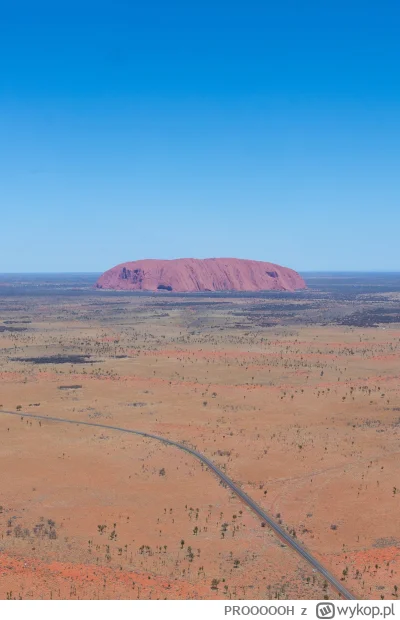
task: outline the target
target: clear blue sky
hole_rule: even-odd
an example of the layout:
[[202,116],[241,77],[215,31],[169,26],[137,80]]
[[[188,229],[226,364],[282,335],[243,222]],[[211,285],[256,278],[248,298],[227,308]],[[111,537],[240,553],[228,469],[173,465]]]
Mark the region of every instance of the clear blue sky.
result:
[[400,270],[400,5],[398,0],[253,1],[143,2],[16,0],[2,3],[0,14],[0,272],[102,271],[124,261],[152,257],[158,258],[232,256],[272,261],[301,270]]

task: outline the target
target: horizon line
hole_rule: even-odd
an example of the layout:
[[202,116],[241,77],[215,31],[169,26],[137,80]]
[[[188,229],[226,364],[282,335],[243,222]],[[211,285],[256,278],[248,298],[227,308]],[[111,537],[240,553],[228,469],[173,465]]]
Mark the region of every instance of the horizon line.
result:
[[[382,269],[376,270],[362,269],[349,269],[345,270],[339,269],[326,269],[322,270],[318,269],[305,269],[307,270],[300,269],[294,270],[301,274],[326,274],[331,273],[350,274],[367,273],[374,274],[372,273],[400,274],[400,268],[396,269]],[[98,271],[15,271],[9,272],[10,271],[0,272],[0,276],[17,275],[95,275],[104,273],[104,271]]]

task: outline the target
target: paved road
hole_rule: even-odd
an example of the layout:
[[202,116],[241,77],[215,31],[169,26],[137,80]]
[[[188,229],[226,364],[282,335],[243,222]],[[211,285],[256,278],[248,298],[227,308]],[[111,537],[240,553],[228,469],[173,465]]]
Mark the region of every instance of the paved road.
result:
[[134,434],[153,439],[178,448],[194,456],[210,468],[217,476],[221,480],[259,517],[270,526],[280,539],[293,549],[327,580],[334,588],[338,592],[346,599],[355,600],[355,597],[316,559],[279,525],[253,500],[208,458],[199,452],[185,445],[163,437],[137,430],[134,430],[92,422],[78,421],[74,420],[19,412],[0,410],[0,414],[4,414],[49,421],[101,428],[121,432]]

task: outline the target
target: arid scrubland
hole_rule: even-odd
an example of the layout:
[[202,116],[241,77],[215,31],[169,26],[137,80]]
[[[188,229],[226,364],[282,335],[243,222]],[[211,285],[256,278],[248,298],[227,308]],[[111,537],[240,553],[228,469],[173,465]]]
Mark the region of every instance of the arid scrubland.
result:
[[400,323],[395,322],[398,292],[341,298],[309,291],[293,296],[226,296],[110,295],[88,291],[86,295],[37,295],[0,297],[0,411],[19,411],[22,416],[0,415],[0,598],[185,598],[268,599],[337,597],[320,576],[288,548],[197,460],[173,447],[109,430],[24,418],[23,413],[46,415],[146,431],[188,444],[206,454],[360,598],[397,598],[400,581],[400,384]]

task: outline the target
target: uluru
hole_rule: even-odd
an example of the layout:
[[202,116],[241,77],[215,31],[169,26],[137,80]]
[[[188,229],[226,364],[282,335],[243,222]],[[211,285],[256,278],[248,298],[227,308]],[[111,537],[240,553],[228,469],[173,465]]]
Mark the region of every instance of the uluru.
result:
[[147,259],[123,263],[114,267],[107,271],[97,280],[96,287],[100,289],[139,291],[205,292],[210,291],[266,291],[270,290],[285,291],[293,291],[307,288],[303,278],[294,270],[275,264],[267,262],[233,258],[211,258],[205,259],[183,258],[169,260]]

